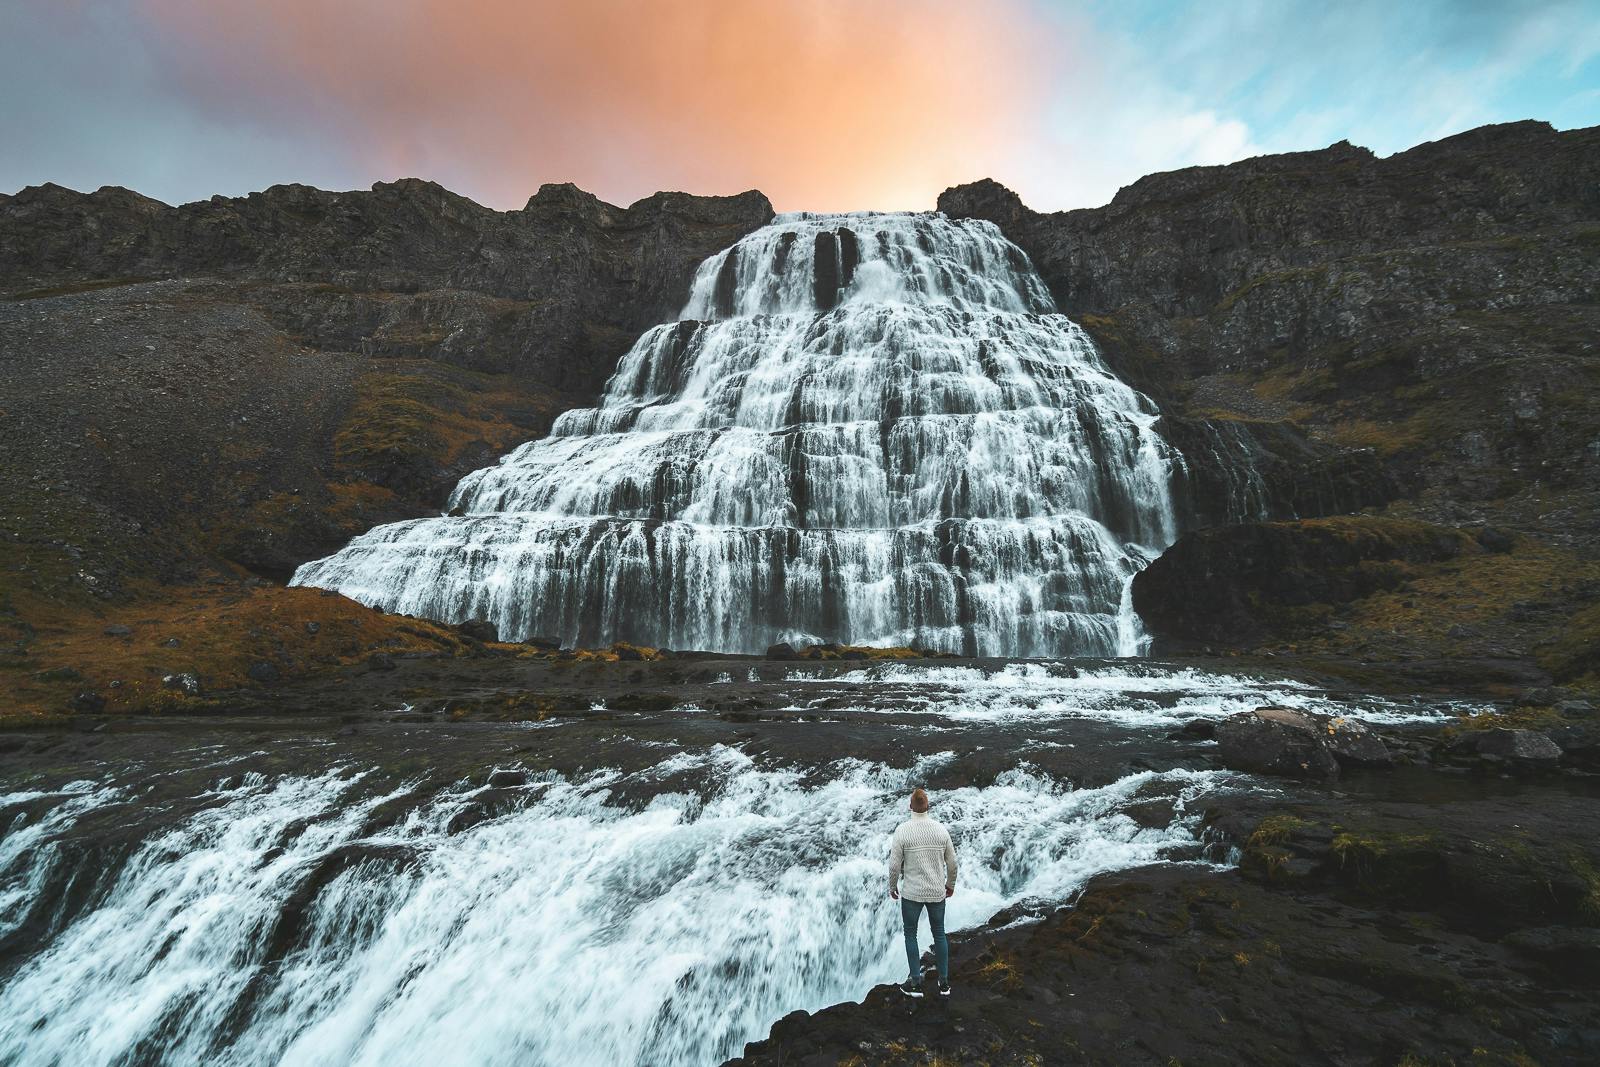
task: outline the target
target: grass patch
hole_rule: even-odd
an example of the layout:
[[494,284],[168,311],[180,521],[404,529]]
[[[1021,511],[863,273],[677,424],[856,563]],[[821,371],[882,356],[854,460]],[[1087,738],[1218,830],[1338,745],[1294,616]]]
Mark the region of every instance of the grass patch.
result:
[[[314,588],[234,587],[143,588],[137,602],[97,611],[66,611],[32,620],[35,633],[27,652],[45,674],[17,679],[0,708],[0,719],[11,721],[64,712],[75,693],[91,690],[105,699],[105,712],[181,713],[207,710],[211,703],[164,687],[161,679],[168,674],[194,673],[209,693],[254,685],[247,672],[254,663],[270,662],[284,679],[322,669],[361,662],[375,649],[392,653],[465,651],[465,646],[453,630],[425,621],[378,612],[341,596],[326,596]],[[128,635],[106,634],[106,628],[126,626]],[[79,676],[73,681],[62,672],[71,670]]]

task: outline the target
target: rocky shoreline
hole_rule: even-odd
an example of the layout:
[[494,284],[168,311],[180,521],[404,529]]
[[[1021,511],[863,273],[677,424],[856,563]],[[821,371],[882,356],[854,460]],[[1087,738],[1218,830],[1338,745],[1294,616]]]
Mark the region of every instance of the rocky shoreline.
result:
[[862,1002],[788,1016],[729,1065],[964,1064],[1503,1064],[1580,1065],[1600,1056],[1600,1011],[1594,989],[1600,966],[1600,848],[1576,826],[1590,826],[1600,811],[1600,782],[1593,775],[1465,778],[1430,769],[1348,775],[1336,790],[1286,786],[1279,796],[1233,796],[1206,809],[1210,855],[1238,866],[1164,865],[1097,876],[1069,906],[1032,915],[1011,913],[952,939],[952,996],[908,1002],[892,985],[875,988]]

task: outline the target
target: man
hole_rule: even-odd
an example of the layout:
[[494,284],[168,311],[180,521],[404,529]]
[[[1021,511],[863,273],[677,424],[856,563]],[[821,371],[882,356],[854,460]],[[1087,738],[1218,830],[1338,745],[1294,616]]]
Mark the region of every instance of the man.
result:
[[944,925],[945,900],[953,895],[957,873],[957,859],[951,838],[945,827],[928,816],[929,798],[924,789],[916,788],[910,798],[911,817],[897,827],[893,835],[889,863],[889,896],[900,900],[909,973],[908,980],[900,987],[905,996],[922,997],[922,976],[917,938],[918,925],[921,911],[926,908],[933,936],[940,996],[950,995],[948,945]]

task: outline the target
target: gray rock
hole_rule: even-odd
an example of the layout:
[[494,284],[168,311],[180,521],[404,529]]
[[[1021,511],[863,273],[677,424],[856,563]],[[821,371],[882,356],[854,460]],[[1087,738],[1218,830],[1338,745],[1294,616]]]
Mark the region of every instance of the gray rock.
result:
[[315,621],[307,621],[304,625],[306,633],[313,636],[319,633],[321,626],[319,622]]
[[489,775],[488,784],[492,787],[501,788],[526,785],[528,781],[528,776],[526,772],[517,770],[496,770]]
[[1565,718],[1583,718],[1593,715],[1596,709],[1592,703],[1586,700],[1564,700],[1556,703],[1553,708]]
[[130,636],[133,632],[130,626],[119,624],[113,624],[104,628],[103,634],[107,636],[118,637],[123,637]]
[[491,622],[481,618],[464,621],[456,628],[464,637],[485,643],[498,642],[499,638],[497,627]]
[[1292,709],[1265,707],[1229,717],[1217,725],[1215,736],[1218,746],[1218,759],[1227,766],[1256,773],[1302,778],[1324,778],[1338,776],[1340,766],[1323,735],[1320,725],[1313,716]]
[[262,660],[251,664],[246,673],[251,680],[260,684],[273,684],[279,681],[281,677],[281,672],[275,664],[269,661]]
[[200,696],[203,690],[200,680],[192,671],[167,675],[162,678],[162,683],[165,688],[181,692],[187,696]]
[[376,671],[391,671],[397,669],[397,664],[393,657],[388,654],[380,652],[374,652],[366,658],[369,669]]
[[1476,739],[1475,750],[1480,756],[1491,756],[1526,765],[1553,765],[1561,759],[1562,749],[1546,735],[1532,730],[1501,729],[1487,730]]
[[1319,718],[1321,728],[1325,731],[1326,743],[1337,760],[1344,766],[1391,766],[1395,758],[1380,737],[1366,725],[1358,721],[1343,717]]
[[104,710],[106,702],[102,696],[92,691],[83,691],[74,695],[70,703],[72,710],[83,713],[98,713]]
[[770,645],[766,650],[765,658],[769,660],[786,661],[793,661],[801,659],[795,648],[787,642]]

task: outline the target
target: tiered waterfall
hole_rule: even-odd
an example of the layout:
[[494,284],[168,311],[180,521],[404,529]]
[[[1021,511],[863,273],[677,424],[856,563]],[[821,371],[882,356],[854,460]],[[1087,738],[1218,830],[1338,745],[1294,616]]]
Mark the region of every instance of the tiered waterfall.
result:
[[384,526],[298,571],[295,583],[332,588],[373,606],[450,621],[484,616],[509,640],[541,635],[584,646],[626,641],[662,647],[753,652],[781,640],[917,646],[983,656],[1135,655],[1142,641],[1126,592],[1133,573],[1176,536],[1172,488],[1183,462],[1157,432],[1155,405],[1108,372],[1083,330],[1061,314],[1025,255],[991,224],[930,214],[783,215],[701,266],[681,318],[649,329],[622,360],[596,408],[566,412],[545,437],[462,479],[445,515]]

